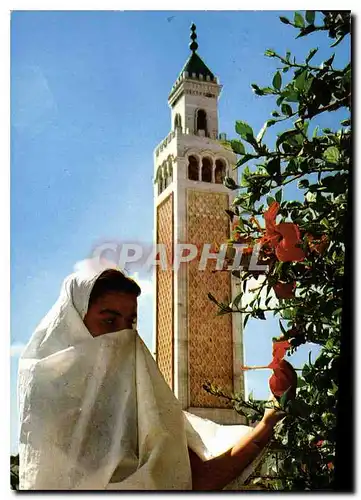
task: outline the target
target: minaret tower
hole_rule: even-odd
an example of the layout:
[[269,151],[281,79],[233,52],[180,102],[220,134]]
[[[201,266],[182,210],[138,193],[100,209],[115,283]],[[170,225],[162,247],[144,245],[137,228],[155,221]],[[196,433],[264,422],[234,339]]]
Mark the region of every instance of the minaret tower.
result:
[[209,260],[205,271],[199,270],[199,260],[195,259],[188,263],[181,263],[178,269],[171,267],[172,259],[176,252],[176,243],[191,243],[202,249],[204,244],[225,243],[230,236],[230,223],[226,212],[233,200],[233,193],[222,184],[225,174],[237,181],[237,171],[232,169],[237,162],[235,154],[221,143],[226,137],[218,132],[218,98],[222,88],[218,80],[197,54],[196,26],[192,23],[190,48],[191,53],[171,90],[168,100],[171,111],[171,131],[155,149],[154,160],[155,239],[166,246],[168,265],[167,271],[157,266],[155,273],[155,290],[156,298],[154,351],[157,363],[166,380],[185,409],[191,412],[220,423],[233,423],[241,421],[227,402],[208,394],[202,387],[205,382],[209,381],[231,392],[238,391],[244,394],[244,381],[240,366],[243,361],[243,347],[240,315],[216,316],[217,308],[207,297],[208,291],[220,300],[231,299],[237,292],[236,280],[229,272],[215,271],[216,260]]

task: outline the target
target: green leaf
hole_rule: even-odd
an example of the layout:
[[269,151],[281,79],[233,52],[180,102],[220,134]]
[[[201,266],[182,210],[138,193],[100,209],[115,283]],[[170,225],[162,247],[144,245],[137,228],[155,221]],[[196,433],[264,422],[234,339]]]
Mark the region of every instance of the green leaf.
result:
[[332,163],[338,163],[338,162],[340,158],[340,153],[339,149],[335,146],[331,146],[324,151],[323,156],[327,162]]
[[275,157],[270,160],[269,161],[265,167],[269,175],[275,175],[280,173],[280,169],[281,167],[280,163],[280,159],[279,157]]
[[317,194],[310,191],[308,192],[307,192],[305,197],[306,199],[309,203],[314,202],[315,202],[317,198]]
[[231,140],[231,146],[233,150],[236,154],[244,155],[245,153],[245,147],[243,143],[241,141],[237,140]]
[[294,82],[294,88],[300,91],[304,90],[305,86],[306,79],[308,74],[307,70],[304,70],[298,75]]
[[233,301],[233,304],[235,308],[238,308],[241,303],[242,299],[242,293],[239,293],[235,298]]
[[262,93],[262,95],[267,95],[276,94],[276,92],[274,88],[270,87],[265,87],[261,89]]
[[282,191],[281,189],[275,193],[275,200],[279,203],[281,203],[282,199]]
[[317,53],[318,49],[319,48],[315,48],[311,49],[305,61],[307,65],[309,62],[316,53]]
[[255,314],[257,318],[262,320],[266,320],[266,317],[264,311],[260,309],[257,309],[255,312]]
[[245,328],[250,316],[250,314],[247,314],[244,319],[243,325],[243,329],[245,329]]
[[231,210],[227,209],[225,211],[229,218],[230,218],[231,222],[233,222],[233,218],[237,215]]
[[304,189],[308,188],[309,184],[309,181],[306,179],[301,179],[303,180],[299,181],[298,186],[300,189]]
[[334,339],[330,338],[331,339],[328,339],[325,345],[325,349],[327,350],[328,349],[332,349],[334,345]]
[[282,395],[280,398],[279,402],[281,409],[283,409],[285,410],[289,399],[288,396],[289,396],[289,392],[291,388],[291,385]]
[[301,28],[305,26],[304,18],[303,17],[299,12],[295,12],[294,17],[294,23],[296,27]]
[[333,53],[331,57],[325,61],[323,62],[323,66],[326,67],[328,67],[332,65],[335,55],[335,53]]
[[343,33],[342,35],[338,37],[336,41],[330,45],[330,47],[334,47],[338,45],[343,39],[346,35],[348,33]]
[[301,388],[307,385],[307,383],[303,378],[299,377],[297,379],[297,388]]
[[216,298],[209,292],[208,295],[209,300],[210,300],[216,304],[216,305],[220,305],[219,304]]
[[280,72],[278,71],[277,71],[274,76],[272,84],[274,85],[272,86],[278,90],[280,90],[282,83],[282,77]]
[[282,16],[279,17],[279,18],[282,23],[286,24],[290,24],[290,22],[286,17]]
[[269,119],[266,123],[267,123],[267,127],[273,126],[274,124],[278,122],[278,120]]
[[308,24],[313,24],[315,19],[315,11],[306,11],[305,17]]
[[283,103],[281,107],[282,113],[288,116],[291,116],[293,113],[293,111],[290,105],[285,103]]
[[265,56],[268,57],[274,57],[276,56],[276,52],[275,51],[271,49],[267,49],[265,52]]
[[299,100],[298,94],[296,90],[292,88],[289,89],[283,93],[284,99],[289,102],[298,102]]
[[310,367],[306,364],[305,364],[302,369],[302,377],[303,379],[307,379],[307,377],[310,373]]
[[240,135],[242,138],[248,142],[250,142],[250,139],[254,138],[253,130],[246,122],[242,121],[236,121],[236,125],[235,127],[236,133]]
[[296,399],[291,402],[291,411],[294,415],[303,417],[307,417],[310,413],[311,409],[309,405],[304,401],[300,399]]
[[276,142],[276,148],[279,149],[279,147],[282,143],[287,141],[290,138],[295,135],[299,135],[299,131],[295,129],[290,129],[292,130],[288,130],[279,135],[279,136]]
[[229,189],[234,190],[239,188],[240,186],[237,185],[234,180],[230,177],[226,176],[224,179],[223,184]]
[[293,309],[287,308],[282,311],[282,315],[283,319],[287,320],[291,320],[293,319],[295,314]]
[[326,217],[324,218],[319,222],[323,225],[328,229],[330,228],[330,223],[329,221]]
[[273,197],[269,196],[266,197],[268,198],[266,198],[268,206],[270,206],[274,201],[275,203],[275,199]]
[[257,84],[251,84],[251,86],[256,95],[264,95],[264,93]]

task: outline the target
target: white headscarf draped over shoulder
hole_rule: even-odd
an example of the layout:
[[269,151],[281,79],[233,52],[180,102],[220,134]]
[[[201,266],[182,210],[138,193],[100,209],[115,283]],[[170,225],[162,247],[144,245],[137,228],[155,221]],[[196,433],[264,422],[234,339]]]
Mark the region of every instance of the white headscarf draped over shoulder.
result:
[[[64,280],[58,300],[34,332],[19,361],[18,389],[20,420],[19,454],[20,464],[20,490],[188,490],[192,488],[188,446],[204,459],[210,458],[229,448],[243,434],[251,430],[245,426],[221,426],[183,412],[178,401],[163,378],[146,346],[135,330],[124,330],[93,338],[83,323],[93,284],[104,270],[88,267],[69,276]],[[243,480],[252,472],[249,468],[242,476]]]

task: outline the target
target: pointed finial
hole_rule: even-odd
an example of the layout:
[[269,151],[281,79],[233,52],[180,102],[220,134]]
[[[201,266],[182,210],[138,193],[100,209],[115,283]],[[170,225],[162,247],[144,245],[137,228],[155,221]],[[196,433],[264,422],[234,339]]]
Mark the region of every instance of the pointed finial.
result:
[[191,29],[191,33],[190,37],[192,41],[189,45],[189,47],[193,53],[195,53],[198,47],[198,43],[196,41],[197,37],[196,30],[196,26],[193,22],[190,28]]

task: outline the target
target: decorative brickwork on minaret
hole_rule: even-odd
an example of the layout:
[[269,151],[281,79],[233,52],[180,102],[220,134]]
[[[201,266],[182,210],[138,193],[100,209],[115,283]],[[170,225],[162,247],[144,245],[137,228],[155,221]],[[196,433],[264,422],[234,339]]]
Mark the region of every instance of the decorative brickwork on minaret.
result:
[[[229,272],[214,272],[216,261],[208,261],[208,265],[204,271],[198,269],[199,260],[194,260],[188,264],[188,317],[190,406],[224,408],[229,407],[224,400],[208,394],[201,386],[208,380],[232,392],[233,388],[233,360],[232,337],[232,315],[216,316],[217,308],[215,304],[208,299],[208,291],[221,300],[231,297],[231,278]],[[188,241],[200,245],[211,242],[222,243],[229,237],[229,221],[225,211],[229,203],[228,194],[199,192],[189,189],[187,193],[187,219]]]
[[[163,270],[157,266],[157,277],[156,281],[157,285],[157,290],[156,294],[157,298],[156,304],[157,332],[156,358],[159,368],[168,384],[173,389],[174,334],[173,315],[173,273],[172,269]],[[173,195],[171,194],[157,207],[157,242],[162,242],[166,247],[167,259],[170,263],[172,258],[173,236]]]

